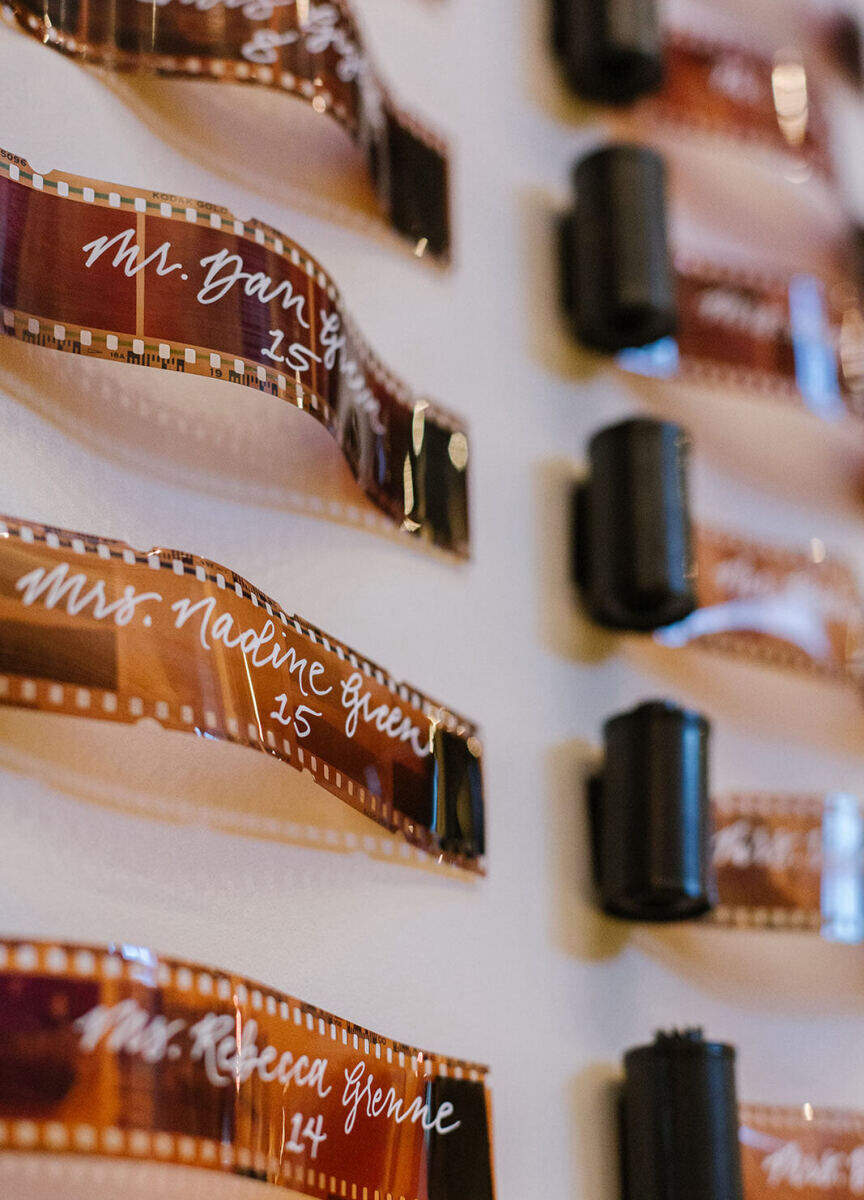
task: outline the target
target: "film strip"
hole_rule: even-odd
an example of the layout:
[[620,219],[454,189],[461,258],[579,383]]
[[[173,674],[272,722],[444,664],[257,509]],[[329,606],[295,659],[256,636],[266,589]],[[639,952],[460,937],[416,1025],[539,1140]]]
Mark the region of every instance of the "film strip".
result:
[[808,1103],[798,1106],[738,1104],[736,1084],[736,1049],[729,1044],[704,1040],[700,1029],[657,1033],[654,1043],[632,1048],[625,1054],[620,1139],[624,1200],[680,1200],[698,1195],[703,1200],[846,1200],[864,1192],[864,1114],[849,1110],[817,1108]]
[[293,95],[337,121],[363,153],[384,220],[409,243],[415,255],[446,263],[451,255],[447,150],[441,139],[397,107],[372,64],[357,22],[345,0],[113,0],[109,6],[57,0],[9,0],[6,7],[22,28],[47,45],[84,62],[121,71],[143,71],[170,77],[254,84]]
[[[623,111],[640,124],[660,123],[704,135],[718,135],[773,152],[831,178],[828,124],[811,74],[795,50],[781,50],[771,58],[731,41],[701,36],[685,29],[660,32],[654,3],[640,0],[623,5],[614,0],[555,0],[554,42],[569,84],[576,95],[586,100],[629,106]],[[643,14],[639,26],[602,23],[602,11],[615,7]]]
[[773,273],[730,268],[669,251],[665,163],[655,151],[641,146],[611,144],[583,158],[574,169],[577,203],[562,225],[561,256],[564,308],[576,338],[585,345],[615,355],[617,365],[627,371],[662,378],[690,380],[795,400],[825,420],[864,415],[864,325],[857,279],[825,279],[811,273]]
[[[311,414],[333,436],[365,496],[398,528],[462,558],[468,554],[467,436],[462,423],[410,390],[384,367],[360,336],[328,274],[305,251],[267,225],[237,220],[222,207],[159,193],[119,187],[57,172],[40,176],[24,159],[0,150],[0,332],[27,342],[89,358],[102,358],[236,383],[265,392]],[[53,270],[43,269],[49,251]]]
[[639,417],[602,429],[589,442],[590,475],[575,493],[574,560],[576,579],[588,612],[596,622],[611,629],[651,632],[659,644],[676,647],[692,644],[804,672],[861,688],[864,665],[864,603],[855,574],[847,563],[831,557],[822,541],[812,538],[806,550],[785,550],[699,525],[690,515],[688,488],[689,437],[679,424]]
[[324,790],[435,858],[473,872],[482,872],[485,848],[480,744],[474,725],[425,697],[335,639],[289,613],[233,571],[196,556],[162,548],[141,553],[120,542],[8,518],[0,522],[0,704],[125,724],[151,718],[164,728],[249,746],[311,775]]
[[850,943],[864,942],[864,807],[856,796],[841,792],[813,795],[776,792],[711,794],[710,723],[703,715],[666,701],[648,701],[605,722],[603,765],[589,783],[594,876],[599,904],[608,914],[632,920],[669,921],[703,918],[731,927],[817,931],[832,940]]
[[138,945],[87,946],[13,941],[0,943],[0,1028],[3,1032],[4,1065],[0,1080],[0,1152],[49,1152],[182,1165],[253,1178],[312,1197],[393,1200],[493,1200],[490,1104],[484,1067],[399,1044],[298,1000],[235,975],[161,957]]

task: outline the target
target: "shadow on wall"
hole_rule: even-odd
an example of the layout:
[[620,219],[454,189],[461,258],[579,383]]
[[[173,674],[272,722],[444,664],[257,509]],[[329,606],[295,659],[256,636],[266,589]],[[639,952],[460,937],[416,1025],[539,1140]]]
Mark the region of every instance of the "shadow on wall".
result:
[[474,877],[432,859],[319,787],[308,771],[301,772],[265,754],[251,752],[247,748],[164,730],[150,718],[121,729],[102,722],[0,708],[0,768],[33,777],[57,792],[86,803],[167,824],[205,827],[221,832],[333,852],[357,854],[410,867],[441,878],[471,883]]
[[403,544],[422,545],[404,535],[368,500],[356,482],[332,436],[309,415],[276,398],[243,386],[108,361],[91,361],[5,337],[0,340],[0,390],[9,394],[0,403],[22,403],[67,435],[112,462],[174,487],[193,488],[232,501],[279,508],[355,526]]
[[[608,1064],[592,1064],[577,1075],[571,1083],[569,1110],[574,1133],[572,1158],[574,1163],[574,1174],[591,1181],[591,1200],[622,1200],[622,1183],[620,1167],[619,1126],[620,1070]],[[573,1188],[573,1196],[586,1195],[584,1186],[578,1185]]]

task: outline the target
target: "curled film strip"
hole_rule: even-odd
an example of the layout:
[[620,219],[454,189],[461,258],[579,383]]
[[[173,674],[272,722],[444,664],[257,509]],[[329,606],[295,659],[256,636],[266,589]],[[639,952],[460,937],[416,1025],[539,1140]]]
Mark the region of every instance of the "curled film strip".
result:
[[[158,193],[124,188],[57,172],[41,176],[23,159],[0,149],[0,332],[23,341],[85,357],[101,358],[233,382],[266,392],[312,414],[336,440],[357,482],[374,505],[400,529],[461,557],[468,553],[467,437],[461,422],[413,394],[378,361],[345,312],[336,287],[317,262],[287,238],[259,222],[238,221],[222,207]],[[51,247],[52,271],[44,271],[46,247]]]
[[828,280],[807,272],[785,274],[749,271],[669,253],[665,164],[657,152],[642,146],[611,144],[583,158],[575,167],[576,206],[563,222],[560,246],[564,308],[577,339],[586,346],[616,355],[616,362],[623,370],[664,379],[679,378],[795,399],[823,419],[832,420],[847,414],[864,415],[864,320],[856,280]]
[[840,1109],[742,1103],[737,1098],[735,1048],[728,1044],[704,1040],[700,1029],[658,1033],[653,1043],[629,1049],[625,1054],[620,1137],[623,1200],[686,1200],[695,1196],[708,1200],[844,1200],[864,1193],[864,1113]]
[[311,775],[323,789],[436,858],[474,872],[483,871],[484,831],[480,746],[475,727],[282,608],[234,572],[202,558],[162,548],[140,553],[122,543],[6,518],[0,525],[0,705],[130,724],[149,717],[165,728],[236,743],[271,755]]
[[38,40],[84,62],[123,71],[145,71],[165,76],[256,84],[299,97],[318,113],[332,115],[363,153],[383,216],[397,233],[409,240],[415,254],[447,262],[450,251],[447,151],[440,138],[398,109],[373,67],[356,21],[345,0],[116,0],[98,5],[58,0],[8,0],[7,9]]
[[856,578],[849,565],[830,556],[821,540],[813,539],[806,550],[786,550],[696,524],[690,513],[688,480],[689,440],[681,425],[638,417],[600,430],[589,442],[590,474],[575,493],[574,554],[576,579],[591,618],[611,629],[653,632],[655,641],[667,646],[695,644],[861,687],[864,662],[864,604]]
[[0,1026],[3,1030],[4,1068],[0,1078],[0,1153],[40,1151],[177,1164],[250,1177],[313,1197],[351,1197],[355,1200],[493,1200],[489,1095],[484,1067],[417,1050],[380,1036],[291,997],[234,975],[159,957],[139,945],[113,945],[107,948],[0,941]]
[[831,174],[827,120],[812,78],[797,51],[782,48],[773,59],[732,41],[696,35],[684,29],[663,30],[655,0],[553,0],[554,44],[568,83],[576,95],[584,99],[614,104],[638,122],[659,122],[701,134],[719,135],[778,153],[829,178]]
[[706,917],[724,926],[818,931],[831,940],[853,943],[864,941],[864,805],[851,794],[738,793],[711,796],[710,722],[701,714],[664,701],[648,701],[605,722],[603,765],[588,785],[595,876],[599,902],[607,913],[629,919],[666,922]]

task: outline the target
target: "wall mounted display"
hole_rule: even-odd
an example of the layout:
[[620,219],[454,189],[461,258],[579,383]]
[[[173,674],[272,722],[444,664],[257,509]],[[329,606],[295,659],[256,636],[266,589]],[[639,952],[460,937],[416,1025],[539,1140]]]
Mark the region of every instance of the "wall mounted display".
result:
[[822,279],[810,273],[788,274],[750,271],[669,253],[665,163],[657,152],[643,146],[613,144],[592,152],[576,164],[573,177],[577,197],[574,209],[561,225],[561,274],[565,311],[576,338],[588,347],[617,355],[617,365],[630,372],[662,378],[689,380],[792,398],[826,420],[849,413],[864,414],[864,323],[856,281]]
[[[335,285],[316,261],[289,239],[258,221],[238,221],[222,207],[158,193],[120,187],[57,172],[41,176],[21,157],[0,150],[0,332],[31,343],[89,358],[101,358],[232,382],[263,391],[309,413],[333,435],[362,491],[401,530],[461,557],[468,554],[467,435],[459,419],[413,393],[381,364],[347,315]],[[46,248],[51,250],[52,271],[44,271]]]
[[589,786],[595,883],[604,911],[630,920],[675,921],[707,916],[715,923],[740,927],[816,930],[834,941],[864,941],[864,807],[858,797],[841,792],[817,795],[778,791],[711,794],[710,724],[703,715],[664,701],[650,701],[608,719],[604,726],[604,760]]
[[819,538],[798,550],[772,547],[739,535],[696,524],[690,513],[688,478],[689,440],[681,425],[637,417],[603,429],[592,437],[588,450],[590,473],[575,493],[574,568],[585,606],[592,619],[608,628],[649,632],[663,645],[680,646],[691,643],[779,665],[860,687],[864,665],[864,604],[855,574],[847,564],[830,556]]
[[298,97],[320,114],[328,114],[344,128],[365,158],[383,217],[410,245],[416,256],[446,262],[450,252],[447,150],[440,138],[400,109],[372,65],[356,21],[345,0],[260,0],[191,4],[186,0],[116,0],[96,6],[44,0],[13,0],[8,7],[21,26],[45,44],[86,63],[123,71],[143,71],[170,77],[255,84]]
[[474,872],[482,870],[485,849],[480,744],[474,725],[402,683],[343,644],[291,614],[230,569],[187,553],[160,548],[141,553],[120,542],[7,518],[0,522],[0,704],[127,724],[152,717],[164,728],[245,745],[310,773],[323,789],[435,857]]
[[859,1195],[864,1185],[864,1114],[846,1110],[815,1108],[809,1103],[793,1106],[738,1104],[735,1074],[735,1050],[731,1045],[704,1040],[700,1030],[658,1034],[653,1044],[636,1047],[625,1053],[622,1095],[621,1160],[624,1200],[765,1200],[814,1200],[818,1196],[840,1200]]
[[41,1151],[172,1163],[254,1178],[313,1197],[404,1197],[409,1200],[494,1200],[489,1100],[484,1067],[399,1044],[282,993],[232,974],[160,957],[140,945],[122,944],[101,948],[53,943],[0,942],[0,1005],[5,1065],[0,1080],[0,1153]]
[[632,107],[631,114],[642,123],[662,122],[703,135],[717,134],[794,158],[827,176],[831,173],[827,122],[810,74],[797,51],[779,47],[774,59],[727,40],[696,35],[683,29],[662,31],[656,0],[552,0],[554,45],[570,88],[582,99]]

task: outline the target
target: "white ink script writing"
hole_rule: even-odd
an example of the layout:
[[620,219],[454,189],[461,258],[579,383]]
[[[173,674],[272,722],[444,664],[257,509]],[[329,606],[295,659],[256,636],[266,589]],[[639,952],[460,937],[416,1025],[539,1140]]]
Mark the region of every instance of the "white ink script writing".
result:
[[814,1188],[826,1191],[845,1189],[856,1195],[864,1193],[864,1146],[859,1146],[848,1153],[825,1148],[820,1154],[804,1152],[797,1142],[790,1141],[764,1158],[761,1165],[769,1186],[776,1187],[786,1184],[797,1190]]
[[348,1110],[345,1120],[345,1133],[350,1134],[354,1126],[358,1112],[362,1106],[367,1116],[375,1118],[382,1115],[398,1124],[409,1121],[413,1124],[420,1122],[424,1130],[433,1130],[443,1135],[453,1131],[461,1125],[458,1120],[445,1127],[442,1123],[454,1113],[453,1104],[444,1101],[433,1115],[428,1104],[424,1104],[418,1095],[406,1108],[402,1098],[397,1096],[395,1089],[391,1087],[385,1091],[375,1085],[375,1077],[367,1071],[366,1064],[361,1061],[350,1071],[344,1070],[346,1083],[341,1102]]
[[178,263],[169,264],[168,257],[172,243],[165,241],[147,257],[141,257],[142,251],[135,238],[135,230],[131,228],[111,238],[104,235],[84,245],[82,249],[89,253],[84,266],[90,268],[107,252],[113,248],[115,252],[111,265],[115,267],[121,267],[127,277],[132,277],[153,263],[158,274],[163,276],[182,269],[182,265]]
[[[70,564],[63,562],[49,571],[42,567],[37,568],[18,579],[15,585],[25,607],[42,600],[47,610],[65,604],[66,613],[75,616],[92,606],[90,616],[100,620],[111,617],[118,626],[128,626],[140,605],[150,602],[159,603],[162,599],[160,594],[153,592],[137,593],[133,585],[127,585],[117,599],[108,602],[103,579],[91,584],[83,573],[70,574]],[[149,623],[149,616],[144,619]]]
[[422,759],[430,753],[428,741],[414,723],[396,706],[391,707],[384,704],[373,707],[371,693],[363,691],[364,677],[358,672],[354,672],[341,685],[343,707],[348,710],[345,725],[345,731],[348,737],[353,737],[356,732],[359,720],[374,724],[376,728],[390,738],[403,742],[409,742],[415,754]]
[[[137,1056],[150,1065],[180,1061],[201,1064],[209,1084],[217,1088],[237,1088],[253,1079],[308,1091],[308,1104],[328,1098],[334,1087],[328,1080],[329,1058],[295,1053],[260,1040],[258,1022],[253,1018],[243,1020],[237,1012],[221,1013],[209,1012],[191,1025],[183,1018],[170,1019],[145,1009],[131,997],[112,1005],[99,1004],[74,1021],[81,1052],[92,1053],[101,1045],[113,1053]],[[396,1125],[419,1124],[423,1130],[444,1136],[460,1127],[452,1102],[445,1101],[435,1108],[419,1094],[410,1101],[393,1086],[380,1087],[362,1059],[343,1069],[344,1086],[340,1099],[345,1112],[344,1134],[350,1136],[360,1116],[388,1121]],[[326,1138],[323,1115],[307,1116],[296,1112],[290,1118],[283,1148],[296,1154],[308,1150],[313,1159]]]

